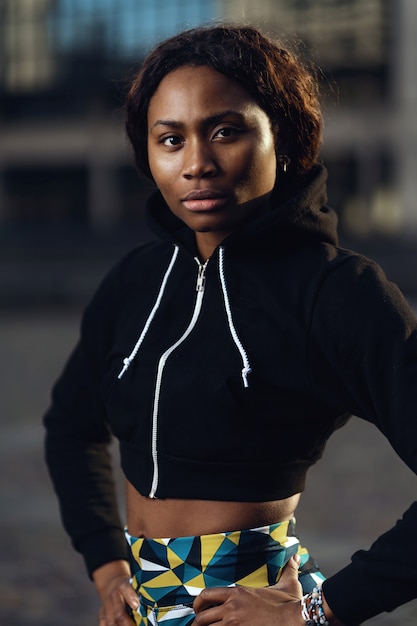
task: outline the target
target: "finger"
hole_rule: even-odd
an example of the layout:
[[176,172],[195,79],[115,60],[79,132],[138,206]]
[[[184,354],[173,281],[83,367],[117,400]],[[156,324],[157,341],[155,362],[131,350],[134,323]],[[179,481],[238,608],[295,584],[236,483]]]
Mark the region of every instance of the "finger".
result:
[[193,626],[207,626],[221,622],[223,618],[223,605],[211,607],[205,610],[201,610],[196,616],[193,623]]
[[278,582],[275,586],[275,588],[281,591],[284,591],[293,595],[298,596],[301,598],[302,592],[298,577],[298,573],[300,558],[297,554],[291,558],[283,569],[280,578]]
[[130,583],[127,581],[121,585],[119,590],[122,597],[125,602],[131,609],[136,610],[139,606],[139,601],[137,593],[133,588]]
[[109,601],[105,604],[103,612],[105,616],[105,620],[103,622],[99,622],[99,626],[132,626],[133,622],[127,611],[126,605],[120,596],[116,597],[113,596]]
[[222,587],[215,587],[211,588],[203,589],[199,595],[195,600],[193,605],[194,611],[197,614],[202,611],[206,610],[210,608],[224,603],[230,596],[232,588]]

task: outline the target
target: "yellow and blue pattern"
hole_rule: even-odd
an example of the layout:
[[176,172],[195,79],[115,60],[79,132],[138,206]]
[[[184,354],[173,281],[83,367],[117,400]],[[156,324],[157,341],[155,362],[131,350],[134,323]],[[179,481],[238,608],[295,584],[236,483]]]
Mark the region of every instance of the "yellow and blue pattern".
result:
[[195,616],[192,607],[194,600],[205,587],[236,586],[264,587],[275,584],[279,579],[281,571],[292,555],[298,552],[301,558],[299,573],[304,592],[307,593],[325,579],[306,549],[301,547],[299,541],[294,535],[295,520],[285,522],[252,529],[189,537],[150,539],[132,537],[126,530],[126,537],[130,547],[132,575],[132,584],[140,597],[140,607],[133,615],[136,625],[148,626],[162,624],[169,626],[186,626],[192,623]]

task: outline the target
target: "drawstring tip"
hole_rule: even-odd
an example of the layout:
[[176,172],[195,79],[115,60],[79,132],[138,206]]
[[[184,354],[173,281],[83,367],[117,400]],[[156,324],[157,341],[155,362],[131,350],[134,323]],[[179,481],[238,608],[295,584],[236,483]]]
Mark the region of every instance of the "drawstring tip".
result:
[[124,365],[121,371],[118,376],[118,379],[121,379],[124,374],[127,370],[130,365],[132,359],[126,358],[123,361]]
[[249,387],[248,375],[252,372],[252,369],[250,368],[246,368],[242,369],[242,375],[244,387],[247,388]]

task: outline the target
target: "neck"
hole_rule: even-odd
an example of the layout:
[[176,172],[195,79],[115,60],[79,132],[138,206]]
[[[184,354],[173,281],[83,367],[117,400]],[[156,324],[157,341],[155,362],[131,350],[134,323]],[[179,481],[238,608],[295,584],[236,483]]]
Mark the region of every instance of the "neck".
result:
[[197,248],[199,255],[200,260],[204,262],[211,257],[214,251],[230,233],[196,232],[195,235]]

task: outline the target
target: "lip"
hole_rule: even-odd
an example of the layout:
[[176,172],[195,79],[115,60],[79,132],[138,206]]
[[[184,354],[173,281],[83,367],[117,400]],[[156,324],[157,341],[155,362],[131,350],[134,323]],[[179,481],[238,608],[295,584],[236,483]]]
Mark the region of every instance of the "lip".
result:
[[196,189],[190,191],[183,197],[181,201],[188,210],[197,212],[212,211],[220,209],[227,201],[227,196],[223,191],[207,189]]

